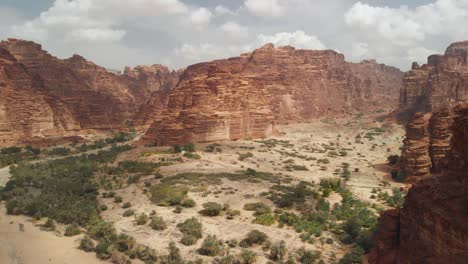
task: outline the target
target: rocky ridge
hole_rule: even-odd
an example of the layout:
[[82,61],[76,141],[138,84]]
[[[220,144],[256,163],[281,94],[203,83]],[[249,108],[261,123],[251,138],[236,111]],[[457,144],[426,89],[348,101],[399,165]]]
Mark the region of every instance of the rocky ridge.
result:
[[453,136],[451,140],[451,148],[448,160],[448,168],[439,176],[430,177],[419,182],[411,188],[406,198],[403,208],[384,212],[379,221],[378,229],[373,248],[369,257],[370,263],[451,263],[458,264],[465,263],[468,258],[468,213],[465,208],[468,197],[468,105],[458,107],[454,112],[454,122],[450,129]]
[[192,65],[183,73],[179,82],[169,96],[166,110],[157,115],[143,139],[158,144],[167,144],[224,140],[232,140],[264,137],[274,132],[275,125],[293,122],[301,122],[322,117],[344,116],[354,113],[388,107],[392,108],[397,104],[402,74],[398,69],[368,61],[356,64],[346,62],[343,55],[331,50],[322,51],[304,50],[297,50],[291,47],[283,47],[275,48],[271,43],[250,53],[243,54],[239,57]]
[[417,113],[412,121],[406,127],[406,135],[400,161],[401,169],[408,181],[416,181],[432,174],[440,173],[447,165],[447,155],[450,148],[450,142],[452,135],[450,128],[453,122],[453,112],[448,109],[441,109],[433,113]]
[[433,55],[428,57],[427,64],[420,66],[416,63],[413,63],[412,69],[406,73],[403,79],[403,88],[400,94],[400,104],[402,109],[409,112],[429,112],[436,111],[443,108],[451,108],[460,102],[466,102],[468,99],[468,41],[451,44],[447,49],[444,55]]
[[2,133],[0,146],[9,146],[34,137],[43,138],[76,135],[86,130],[93,129],[103,130],[126,129],[128,123],[137,119],[146,120],[143,116],[153,111],[151,107],[140,110],[142,106],[162,98],[162,106],[166,105],[164,99],[169,90],[177,83],[180,72],[172,71],[162,65],[144,66],[139,66],[132,69],[128,68],[125,73],[120,75],[110,72],[78,55],[62,60],[54,57],[42,49],[41,45],[28,41],[13,39],[0,42],[0,47],[2,51],[2,60],[0,81],[4,87],[0,91],[3,95],[0,104],[0,121]]

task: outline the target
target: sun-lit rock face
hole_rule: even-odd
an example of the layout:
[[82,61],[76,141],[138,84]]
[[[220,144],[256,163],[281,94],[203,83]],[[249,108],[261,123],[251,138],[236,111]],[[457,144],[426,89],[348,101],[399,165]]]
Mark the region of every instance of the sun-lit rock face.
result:
[[183,73],[177,86],[169,95],[167,109],[156,116],[144,139],[160,144],[224,140],[232,140],[264,137],[273,132],[275,124],[305,121],[326,116],[341,116],[388,107],[396,107],[402,74],[398,69],[378,64],[373,61],[366,61],[357,64],[345,62],[343,55],[333,51],[297,50],[291,47],[275,48],[271,43],[251,53],[243,54],[239,57],[192,65]]
[[436,111],[442,108],[452,108],[458,103],[468,101],[468,41],[453,44],[448,47],[444,55],[433,55],[428,58],[428,63],[421,66],[414,63],[412,69],[406,73],[403,82],[403,88],[400,95],[400,103],[403,109],[412,112],[416,112],[420,111],[427,112]]
[[141,107],[149,102],[158,100],[159,93],[163,94],[162,101],[169,90],[177,83],[180,72],[172,71],[160,65],[146,66],[140,66],[130,69],[121,75],[112,73],[78,55],[62,60],[54,57],[42,49],[41,45],[28,41],[10,39],[0,42],[2,53],[2,60],[0,81],[3,85],[0,91],[3,95],[0,100],[0,125],[3,132],[1,146],[12,145],[29,137],[40,137],[74,135],[83,130],[92,129],[110,130],[127,128],[128,121],[134,121],[137,115],[143,120],[145,114],[152,113],[152,108],[148,106],[146,111],[139,111]]
[[8,146],[13,145],[23,139],[38,136],[55,136],[59,134],[65,134],[66,131],[76,131],[80,129],[80,125],[70,112],[63,102],[58,98],[42,91],[43,85],[39,79],[35,79],[8,51],[0,47],[0,146]]
[[454,112],[454,120],[450,130],[453,136],[451,140],[451,148],[448,159],[448,168],[439,176],[430,177],[419,182],[411,188],[406,198],[403,208],[384,212],[379,221],[378,230],[369,259],[370,263],[449,263],[460,264],[465,263],[468,258],[468,216],[467,205],[468,198],[468,105],[457,107]]
[[434,173],[440,173],[447,165],[447,155],[450,148],[450,142],[452,135],[450,128],[453,123],[453,111],[446,109],[441,109],[433,113],[419,113],[415,115],[414,120],[409,123],[406,128],[406,134],[400,162],[402,170],[409,181],[416,181],[421,179]]

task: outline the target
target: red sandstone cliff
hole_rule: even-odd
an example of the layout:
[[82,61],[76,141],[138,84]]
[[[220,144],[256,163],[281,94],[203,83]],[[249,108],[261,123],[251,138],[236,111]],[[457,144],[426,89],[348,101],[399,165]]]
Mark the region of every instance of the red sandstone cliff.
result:
[[333,51],[297,50],[291,47],[276,48],[269,44],[257,50],[234,58],[191,65],[183,74],[178,84],[170,94],[168,99],[167,110],[162,111],[154,120],[144,139],[161,144],[239,139],[265,137],[273,130],[276,123],[299,122],[325,116],[341,116],[362,111],[396,106],[397,92],[400,88],[402,73],[395,68],[377,64],[371,60],[356,64],[345,62],[343,55]]
[[441,109],[433,113],[417,113],[413,121],[408,124],[406,128],[406,136],[400,161],[401,169],[406,176],[408,181],[416,181],[421,179],[434,173],[440,173],[447,165],[447,155],[450,148],[450,142],[452,134],[450,130],[454,117],[452,111],[447,109]]
[[419,112],[417,111],[428,112],[435,111],[442,108],[453,108],[457,103],[468,101],[468,41],[453,44],[448,47],[444,55],[433,55],[428,58],[427,64],[420,66],[416,63],[413,64],[412,70],[406,73],[403,80],[403,88],[400,94],[400,103],[402,108],[410,112]]
[[453,125],[450,130],[453,135],[451,142],[451,148],[448,160],[448,169],[444,170],[441,176],[424,179],[415,185],[408,193],[403,208],[384,212],[380,218],[377,235],[369,259],[370,263],[382,264],[393,263],[412,263],[416,264],[423,263],[444,263],[459,264],[466,263],[468,256],[468,213],[467,209],[468,195],[468,106],[466,105],[455,110],[455,116]]
[[134,120],[138,114],[145,121],[144,115],[154,113],[153,107],[146,107],[144,111],[140,111],[140,107],[160,98],[164,102],[167,93],[177,83],[180,72],[170,71],[161,65],[147,66],[140,66],[121,75],[114,74],[78,55],[62,60],[52,56],[42,49],[40,45],[33,42],[13,39],[0,42],[0,47],[2,51],[2,60],[0,82],[4,84],[0,91],[3,96],[0,99],[0,127],[1,133],[0,146],[14,145],[25,139],[33,137],[56,137],[76,134],[83,130],[90,129],[100,129],[109,130],[126,128],[126,122]]

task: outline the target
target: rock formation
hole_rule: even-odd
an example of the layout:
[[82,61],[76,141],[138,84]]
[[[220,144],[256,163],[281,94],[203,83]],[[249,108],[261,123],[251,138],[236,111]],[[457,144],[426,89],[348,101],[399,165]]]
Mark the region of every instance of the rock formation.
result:
[[452,108],[459,102],[463,102],[468,100],[468,41],[453,44],[448,47],[444,55],[433,55],[428,58],[428,63],[420,67],[417,63],[413,63],[412,69],[405,74],[403,81],[403,88],[400,94],[400,103],[402,108],[409,112],[431,112],[443,108]]
[[408,124],[406,128],[406,136],[400,161],[401,169],[409,181],[416,181],[421,179],[434,173],[440,173],[447,165],[447,155],[450,148],[450,140],[452,135],[450,129],[453,122],[453,112],[447,109],[441,109],[433,113],[417,113],[413,121]]
[[232,140],[264,137],[274,130],[274,124],[305,121],[325,116],[341,116],[362,111],[375,110],[386,107],[395,107],[398,99],[397,92],[400,88],[402,73],[394,68],[377,64],[373,61],[367,61],[357,64],[345,62],[343,55],[333,51],[297,50],[291,47],[275,48],[271,43],[251,53],[243,54],[239,57],[193,65],[187,68],[176,87],[169,95],[167,109],[156,116],[144,139],[159,144],[166,144],[223,140]]
[[160,65],[146,66],[141,66],[126,70],[124,74],[118,75],[110,72],[78,55],[62,60],[52,56],[42,49],[40,45],[33,42],[13,39],[0,42],[2,60],[0,81],[2,85],[0,92],[3,96],[0,99],[0,128],[2,135],[0,146],[12,145],[27,138],[36,137],[58,137],[68,135],[75,135],[81,131],[91,129],[107,130],[120,129],[125,129],[127,121],[133,121],[139,112],[143,114],[152,113],[152,107],[146,107],[144,112],[139,110],[141,106],[147,104],[149,100],[156,101],[160,96],[164,98],[169,90],[177,83],[180,72],[172,72]]
[[465,263],[468,258],[468,215],[467,207],[468,193],[468,105],[456,108],[454,122],[451,128],[453,135],[448,162],[448,169],[443,172],[441,176],[427,178],[417,183],[410,190],[406,198],[403,208],[384,212],[379,221],[378,229],[373,248],[369,257],[369,262],[377,264],[398,263],[408,264],[413,263],[443,263],[460,264]]

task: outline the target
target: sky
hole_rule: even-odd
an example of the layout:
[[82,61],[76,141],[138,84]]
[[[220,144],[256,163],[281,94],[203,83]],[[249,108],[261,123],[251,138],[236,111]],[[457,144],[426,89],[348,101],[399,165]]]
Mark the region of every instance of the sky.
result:
[[257,49],[268,42],[279,46],[291,45],[299,49],[332,49],[344,54],[348,61],[357,62],[366,59],[375,59],[379,62],[405,70],[409,69],[413,60],[423,64],[429,55],[443,53],[449,44],[457,41],[468,40],[468,0],[280,0],[0,0],[0,40],[12,37],[38,42],[53,55],[64,58],[79,54],[100,65],[114,69],[144,64],[163,64],[175,69],[200,62],[231,57]]

